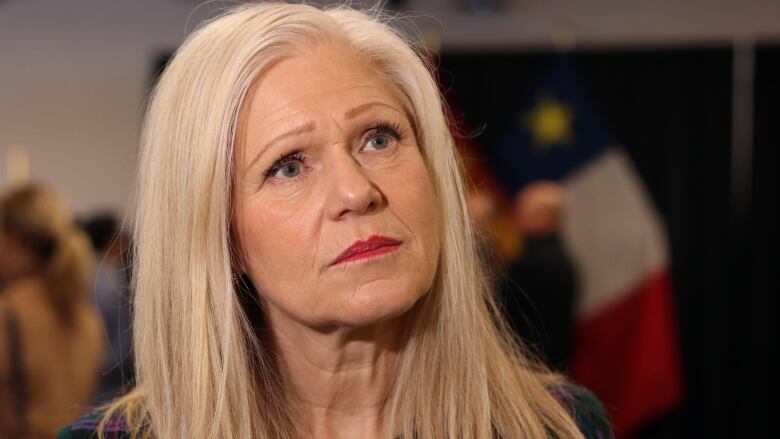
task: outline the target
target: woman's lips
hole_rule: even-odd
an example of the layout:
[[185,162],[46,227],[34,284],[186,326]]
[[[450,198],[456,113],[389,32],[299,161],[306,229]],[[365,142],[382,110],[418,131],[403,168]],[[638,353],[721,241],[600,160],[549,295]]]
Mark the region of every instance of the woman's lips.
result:
[[357,241],[341,253],[330,265],[331,266],[346,262],[369,258],[392,252],[396,250],[402,243],[402,242],[386,237],[374,235],[364,241]]

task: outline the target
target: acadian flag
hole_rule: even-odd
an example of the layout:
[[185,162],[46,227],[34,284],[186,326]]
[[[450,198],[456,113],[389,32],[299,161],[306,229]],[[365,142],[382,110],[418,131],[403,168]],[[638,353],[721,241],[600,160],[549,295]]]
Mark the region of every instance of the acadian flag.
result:
[[562,222],[562,240],[576,267],[579,285],[571,372],[575,380],[594,391],[604,403],[618,437],[631,437],[642,425],[681,405],[683,394],[674,309],[671,291],[666,235],[663,224],[626,152],[613,142],[600,122],[565,57],[554,58],[549,70],[517,115],[516,125],[487,153],[499,179],[510,193],[517,193],[525,184],[538,180],[557,180],[564,186],[566,201]]

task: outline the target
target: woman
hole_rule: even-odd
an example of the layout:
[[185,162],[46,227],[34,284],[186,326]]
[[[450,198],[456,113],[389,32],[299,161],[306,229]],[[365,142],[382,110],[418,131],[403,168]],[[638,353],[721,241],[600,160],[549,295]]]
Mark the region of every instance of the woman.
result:
[[436,84],[419,55],[385,24],[349,8],[322,10],[305,5],[263,4],[239,7],[202,27],[183,44],[164,72],[153,95],[143,135],[135,235],[135,344],[137,388],[102,414],[84,418],[61,432],[61,437],[87,437],[97,431],[111,437],[278,438],[324,437],[455,438],[584,437],[577,425],[605,423],[594,397],[552,376],[522,353],[493,309],[488,286],[477,259],[464,202],[464,186]]
[[62,424],[79,415],[95,389],[103,354],[102,322],[87,299],[90,283],[91,255],[87,238],[74,227],[62,203],[48,189],[35,185],[28,185],[14,189],[0,199],[0,438],[52,438]]

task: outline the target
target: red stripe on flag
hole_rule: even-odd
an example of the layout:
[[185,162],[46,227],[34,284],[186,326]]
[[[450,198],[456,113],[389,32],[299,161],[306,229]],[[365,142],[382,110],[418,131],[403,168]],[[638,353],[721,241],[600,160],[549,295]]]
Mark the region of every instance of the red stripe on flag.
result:
[[680,369],[677,333],[668,274],[665,270],[650,277],[626,294],[623,299],[583,318],[577,325],[572,363],[572,372],[575,379],[596,393],[607,409],[617,437],[621,438],[630,437],[641,425],[678,406],[683,398],[683,387]]

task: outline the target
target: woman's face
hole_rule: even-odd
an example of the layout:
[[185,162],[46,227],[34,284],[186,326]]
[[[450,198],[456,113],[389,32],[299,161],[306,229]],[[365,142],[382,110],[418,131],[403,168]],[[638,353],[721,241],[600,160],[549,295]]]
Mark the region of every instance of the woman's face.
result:
[[0,282],[3,282],[30,271],[36,264],[36,259],[31,251],[13,234],[0,231]]
[[431,288],[440,252],[438,202],[410,120],[396,87],[375,65],[347,48],[333,44],[322,44],[277,63],[255,83],[242,116],[242,136],[236,149],[235,215],[233,221],[245,269],[266,303],[267,310],[311,327],[362,326],[403,314]]

